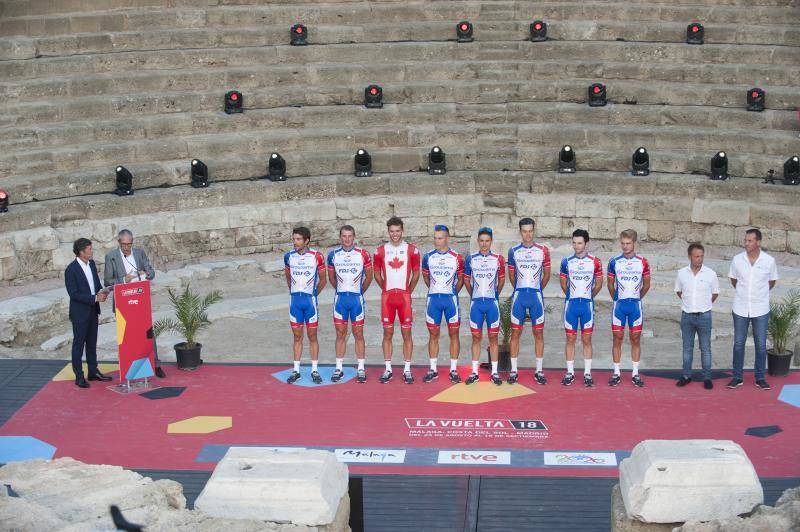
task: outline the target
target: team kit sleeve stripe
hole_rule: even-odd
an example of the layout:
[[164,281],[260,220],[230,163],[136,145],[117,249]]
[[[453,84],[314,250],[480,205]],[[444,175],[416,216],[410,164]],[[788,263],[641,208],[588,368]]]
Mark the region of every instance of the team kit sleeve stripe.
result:
[[643,258],[642,257],[643,271],[642,275],[646,277],[650,277],[650,268],[647,259]]
[[504,260],[502,255],[497,255],[498,261],[498,278],[500,279],[504,279],[505,277],[505,265]]
[[551,266],[551,262],[550,253],[549,249],[545,246],[542,246],[543,253],[544,257],[543,262],[543,267],[547,267]]
[[603,276],[602,275],[602,265],[600,259],[596,257],[594,257],[594,263],[595,277]]

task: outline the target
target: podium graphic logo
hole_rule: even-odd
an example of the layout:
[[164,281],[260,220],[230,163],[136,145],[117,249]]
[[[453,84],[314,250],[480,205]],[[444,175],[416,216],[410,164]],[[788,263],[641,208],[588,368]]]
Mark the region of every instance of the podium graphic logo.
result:
[[388,449],[352,449],[335,449],[335,455],[340,462],[351,463],[390,463],[401,464],[405,462],[406,450]]
[[617,465],[616,455],[612,453],[578,452],[544,452],[544,465],[555,466],[612,467]]
[[404,418],[408,428],[415,429],[472,429],[495,430],[536,430],[545,431],[548,429],[543,422],[539,420],[518,420],[496,419],[459,419],[437,418]]
[[437,463],[442,464],[473,465],[510,465],[511,461],[511,453],[507,451],[473,450],[443,450],[438,452],[438,458]]
[[144,291],[142,287],[138,287],[140,288],[127,289],[121,290],[121,296],[130,296],[135,295],[142,294]]

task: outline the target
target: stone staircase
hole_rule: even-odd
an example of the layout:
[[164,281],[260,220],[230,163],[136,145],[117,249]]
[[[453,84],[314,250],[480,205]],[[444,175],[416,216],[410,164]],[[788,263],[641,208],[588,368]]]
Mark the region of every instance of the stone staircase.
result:
[[[98,227],[84,219],[146,223],[146,213],[236,206],[240,210],[308,198],[375,197],[394,207],[376,209],[382,215],[398,214],[394,195],[428,194],[427,153],[434,144],[446,151],[451,185],[432,194],[473,193],[481,196],[469,211],[440,213],[467,223],[530,212],[530,202],[520,205],[518,193],[538,194],[531,176],[550,176],[562,145],[575,147],[580,178],[565,178],[564,186],[575,194],[601,194],[610,205],[619,194],[645,198],[653,188],[627,176],[633,149],[648,147],[654,178],[677,181],[669,195],[675,201],[722,196],[745,204],[754,198],[780,207],[773,218],[735,216],[732,229],[755,223],[771,231],[775,250],[798,251],[800,222],[789,221],[800,192],[795,187],[762,193],[754,184],[722,191],[705,179],[711,156],[722,149],[730,154],[729,173],[735,178],[760,178],[800,150],[797,110],[800,106],[800,4],[797,0],[645,1],[454,2],[332,1],[297,3],[246,0],[107,0],[7,0],[0,8],[0,186],[11,194],[12,212],[0,216],[0,280],[17,282],[55,274],[63,264],[69,239]],[[270,251],[293,222],[315,222],[315,215],[296,208],[297,217],[279,216],[282,227],[246,229],[259,234],[254,240],[226,234],[227,244],[209,244],[220,230],[235,230],[230,225],[185,227],[186,233],[159,236],[165,255],[181,255],[187,238],[203,247],[197,253]],[[578,223],[612,238],[619,220],[640,217],[610,208],[585,217],[576,212],[559,224],[558,236],[565,236]],[[258,188],[248,180],[264,176],[267,154],[277,151],[286,159],[288,176],[308,180],[279,190]],[[136,197],[119,199],[106,194],[114,188],[114,168],[121,164],[133,172]],[[190,158],[206,162],[213,185],[209,191],[187,190]],[[354,152],[363,147],[371,153],[375,178],[350,183]],[[745,91],[756,85],[766,90],[766,112],[746,112]],[[244,92],[244,114],[223,114],[223,93],[235,88]],[[363,108],[364,86],[380,83],[386,104],[380,110]],[[599,109],[586,106],[588,85],[605,82],[609,104]],[[685,45],[686,25],[695,19],[704,23],[706,45]],[[289,46],[288,27],[298,21],[309,27],[309,46]],[[475,23],[475,43],[455,43],[455,22],[465,19]],[[548,22],[548,42],[527,42],[528,25],[536,18]],[[684,238],[660,222],[697,221],[669,218],[651,223],[653,240]],[[104,247],[114,238],[107,222],[95,235]],[[458,179],[478,174],[481,185],[459,188]],[[421,220],[436,213],[418,213],[413,206],[402,215]],[[344,223],[351,211],[337,207],[336,221]],[[385,189],[387,174],[403,187]],[[381,234],[377,220],[369,235]],[[340,191],[330,183],[349,183]]]

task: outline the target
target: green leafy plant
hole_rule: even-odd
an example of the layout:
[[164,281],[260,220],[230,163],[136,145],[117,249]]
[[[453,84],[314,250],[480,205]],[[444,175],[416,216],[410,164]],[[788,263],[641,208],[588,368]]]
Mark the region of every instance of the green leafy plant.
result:
[[211,291],[203,297],[191,290],[188,284],[179,296],[168,287],[168,295],[175,313],[175,318],[162,318],[155,323],[153,329],[156,336],[164,332],[177,332],[186,339],[186,348],[191,349],[196,345],[195,339],[198,332],[211,324],[207,314],[208,307],[222,300],[222,292],[218,290]]
[[781,300],[770,305],[770,314],[768,326],[768,334],[772,342],[774,354],[784,354],[788,352],[787,347],[788,343],[795,335],[800,325],[800,290],[795,289],[791,291]]

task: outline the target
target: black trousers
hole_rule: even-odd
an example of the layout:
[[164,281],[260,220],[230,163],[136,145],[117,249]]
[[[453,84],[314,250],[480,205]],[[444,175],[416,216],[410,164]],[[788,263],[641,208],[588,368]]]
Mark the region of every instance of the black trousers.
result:
[[82,366],[82,360],[84,349],[85,348],[88,371],[90,376],[98,371],[97,364],[97,354],[96,350],[98,331],[98,315],[92,312],[89,320],[84,322],[72,322],[73,332],[72,355],[72,365],[76,378],[83,375]]

